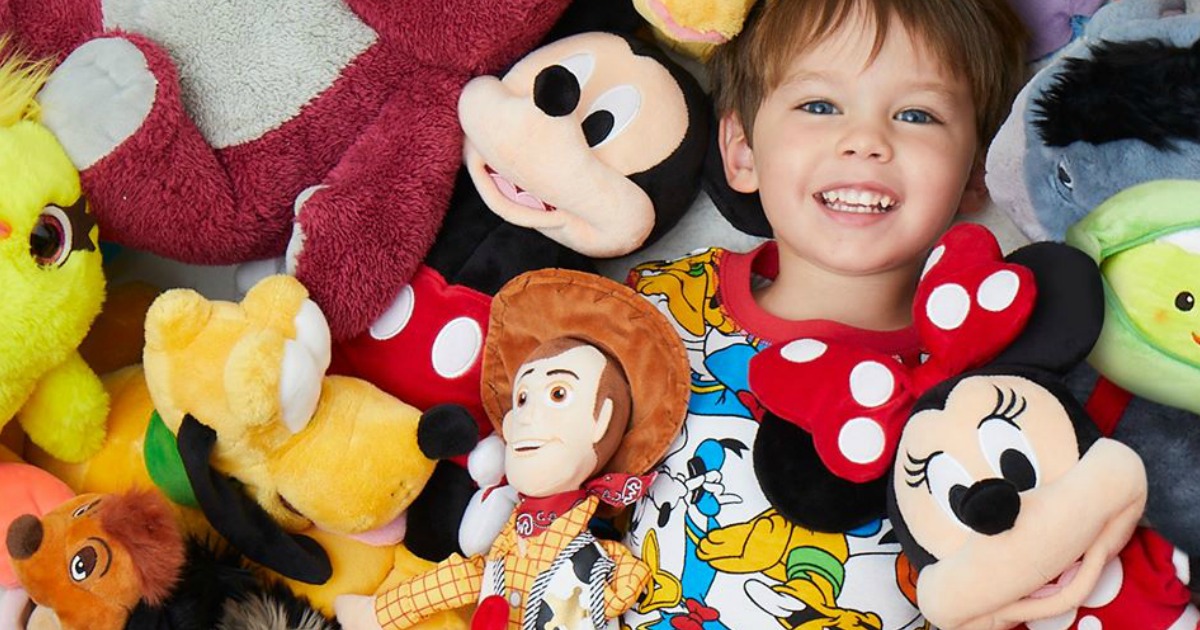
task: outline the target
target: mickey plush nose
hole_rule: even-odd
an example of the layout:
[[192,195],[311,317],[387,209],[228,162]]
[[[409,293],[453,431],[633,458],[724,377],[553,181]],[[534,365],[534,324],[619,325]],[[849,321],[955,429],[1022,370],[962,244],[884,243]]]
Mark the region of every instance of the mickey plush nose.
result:
[[533,96],[535,105],[546,114],[552,117],[560,117],[565,116],[573,112],[579,103],[581,88],[574,74],[561,65],[552,65],[542,70],[535,78]]
[[1015,486],[1003,479],[988,479],[974,484],[965,491],[956,511],[961,521],[973,530],[985,535],[997,535],[1012,528],[1020,512],[1020,498]]
[[27,514],[19,517],[12,522],[8,530],[6,542],[9,555],[15,560],[24,560],[31,557],[39,548],[43,538],[43,529],[41,523],[36,517]]

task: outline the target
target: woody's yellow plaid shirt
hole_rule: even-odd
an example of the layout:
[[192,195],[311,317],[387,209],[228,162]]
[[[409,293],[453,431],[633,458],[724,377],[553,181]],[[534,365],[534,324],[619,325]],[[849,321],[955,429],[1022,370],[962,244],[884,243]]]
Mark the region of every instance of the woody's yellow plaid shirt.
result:
[[[486,556],[463,557],[456,554],[443,561],[433,570],[413,578],[376,597],[376,611],[379,624],[386,630],[406,628],[435,613],[476,603],[481,590],[485,564],[489,560],[503,560],[508,593],[515,591],[520,594],[520,606],[509,607],[509,628],[520,628],[528,594],[538,574],[549,569],[557,555],[572,540],[584,531],[598,504],[597,497],[589,496],[585,501],[556,519],[544,532],[521,540],[515,532],[515,514],[504,527]],[[604,587],[605,618],[615,618],[634,605],[649,581],[650,569],[617,541],[597,540],[598,544],[615,564],[611,579]]]

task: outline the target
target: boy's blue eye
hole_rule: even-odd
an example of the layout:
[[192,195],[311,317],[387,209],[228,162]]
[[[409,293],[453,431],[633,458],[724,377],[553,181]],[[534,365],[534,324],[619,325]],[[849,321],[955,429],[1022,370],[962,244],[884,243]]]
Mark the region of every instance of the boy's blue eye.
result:
[[894,118],[898,121],[907,123],[920,124],[928,124],[938,122],[929,112],[918,109],[906,109],[896,114]]
[[807,113],[817,115],[833,115],[839,113],[836,107],[831,103],[827,101],[812,101],[801,105],[799,109]]

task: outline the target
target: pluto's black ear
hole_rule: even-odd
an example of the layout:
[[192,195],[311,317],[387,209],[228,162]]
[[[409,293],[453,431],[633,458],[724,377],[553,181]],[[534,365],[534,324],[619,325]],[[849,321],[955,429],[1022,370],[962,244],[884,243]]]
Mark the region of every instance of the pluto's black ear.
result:
[[702,177],[702,188],[708,195],[717,209],[733,227],[742,232],[755,236],[768,238],[773,235],[771,227],[767,221],[758,193],[741,193],[731,188],[726,179],[718,143],[719,123],[714,116],[709,134]]
[[836,476],[824,465],[816,451],[812,436],[807,431],[769,412],[763,416],[753,449],[754,470],[766,498],[785,518],[806,528],[821,532],[845,532],[884,516],[887,475],[865,483],[857,483]]
[[1037,285],[1036,303],[1023,332],[990,364],[1036,367],[1062,375],[1086,358],[1099,336],[1104,320],[1104,298],[1101,277],[1094,261],[1081,251],[1061,243],[1041,242],[1022,247],[1006,257],[1006,261],[1025,266],[1033,272]]
[[332,569],[329,557],[316,541],[306,536],[286,533],[257,502],[252,499],[228,477],[211,468],[210,459],[217,437],[214,430],[202,424],[193,416],[187,415],[181,424],[178,434],[178,448],[191,486],[203,512],[213,527],[247,558],[288,578],[311,584],[323,584],[331,578]]

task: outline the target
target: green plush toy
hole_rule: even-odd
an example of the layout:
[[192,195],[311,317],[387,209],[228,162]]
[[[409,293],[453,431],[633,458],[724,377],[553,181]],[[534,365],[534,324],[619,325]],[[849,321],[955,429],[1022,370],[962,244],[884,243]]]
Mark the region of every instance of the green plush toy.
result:
[[1067,232],[1067,243],[1083,250],[1100,264],[1105,286],[1106,314],[1103,331],[1089,362],[1116,385],[1156,402],[1200,413],[1200,299],[1200,202],[1200,180],[1158,180],[1135,186],[1114,195]]
[[102,306],[105,286],[95,224],[82,195],[78,173],[54,136],[38,120],[40,111],[33,99],[48,73],[47,67],[10,56],[0,69],[0,289],[0,428],[15,416],[31,439],[55,457],[69,461],[80,461],[99,450],[104,440],[108,398],[98,377],[76,351]]

